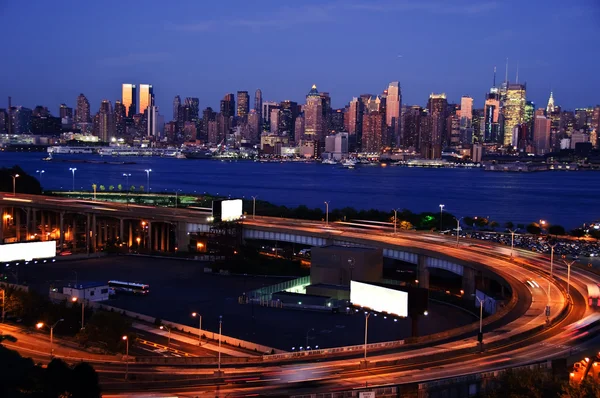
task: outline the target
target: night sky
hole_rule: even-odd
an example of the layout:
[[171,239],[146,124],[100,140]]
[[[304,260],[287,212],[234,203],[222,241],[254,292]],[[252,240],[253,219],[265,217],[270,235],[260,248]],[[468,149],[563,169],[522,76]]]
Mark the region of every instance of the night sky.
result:
[[0,0],[0,34],[3,42],[0,60],[0,107],[6,107],[8,94],[13,97],[13,104],[26,106],[45,105],[56,115],[61,101],[74,108],[77,95],[82,92],[87,96],[95,114],[102,99],[120,100],[120,85],[125,82],[153,84],[157,102],[168,121],[172,114],[172,100],[175,95],[199,97],[201,107],[216,106],[225,93],[246,90],[252,93],[261,87],[264,100],[294,100],[302,103],[312,84],[331,94],[333,107],[342,107],[355,96],[365,93],[380,94],[390,81],[400,80],[405,103],[425,105],[430,92],[447,92],[449,101],[459,102],[461,94],[475,97],[475,107],[482,107],[484,95],[491,85],[494,65],[498,66],[498,81],[504,80],[505,58],[509,57],[509,80],[514,81],[518,61],[519,81],[528,83],[528,99],[544,106],[552,88],[558,105],[571,109],[600,103],[600,1],[596,0],[480,0],[381,0],[307,0],[291,2],[268,0],[87,1],[75,0],[53,1],[43,0],[21,1]]

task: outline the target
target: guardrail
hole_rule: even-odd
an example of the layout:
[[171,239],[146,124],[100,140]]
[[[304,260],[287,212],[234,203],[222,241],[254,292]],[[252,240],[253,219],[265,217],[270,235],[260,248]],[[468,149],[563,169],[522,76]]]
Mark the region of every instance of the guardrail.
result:
[[[320,355],[361,352],[364,351],[365,346],[364,345],[358,345],[323,349],[309,350],[287,353],[267,355],[263,355],[262,358],[265,362],[291,359],[295,359]],[[399,340],[397,341],[393,341],[367,344],[367,351],[371,350],[390,349],[399,347],[405,344],[405,340]]]

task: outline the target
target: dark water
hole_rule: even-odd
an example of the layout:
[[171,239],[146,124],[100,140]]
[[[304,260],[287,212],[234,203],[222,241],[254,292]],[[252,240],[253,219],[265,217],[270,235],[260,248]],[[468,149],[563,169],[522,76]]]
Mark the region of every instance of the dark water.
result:
[[[385,210],[404,208],[417,212],[427,211],[438,212],[440,203],[445,204],[445,210],[459,216],[488,216],[500,222],[527,223],[541,219],[570,228],[599,219],[600,172],[546,172],[521,174],[486,172],[476,169],[435,169],[369,166],[358,166],[352,170],[330,165],[311,163],[266,163],[243,161],[192,160],[163,158],[110,158],[91,155],[59,155],[54,162],[42,162],[43,153],[25,154],[0,152],[0,166],[20,165],[26,172],[33,174],[43,168],[42,184],[45,189],[71,189],[72,175],[68,168],[76,166],[75,189],[91,189],[91,183],[116,186],[127,182],[122,173],[130,173],[129,184],[134,186],[147,185],[145,169],[151,168],[150,187],[153,192],[181,190],[188,193],[207,193],[249,198],[253,195],[272,203],[290,206],[305,205],[324,208],[324,201],[330,201],[330,208],[354,207],[361,209],[375,208]],[[132,161],[136,164],[125,165],[75,163],[69,162],[80,159],[112,162]]]

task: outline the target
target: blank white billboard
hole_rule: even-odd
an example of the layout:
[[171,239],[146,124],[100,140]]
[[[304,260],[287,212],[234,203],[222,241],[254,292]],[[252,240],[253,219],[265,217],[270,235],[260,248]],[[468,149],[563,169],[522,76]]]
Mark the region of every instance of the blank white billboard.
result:
[[44,241],[42,242],[31,242],[7,244],[0,245],[0,262],[25,261],[30,261],[34,259],[52,258],[56,256],[56,241]]
[[403,291],[396,290],[359,282],[352,280],[350,286],[350,300],[353,305],[364,307],[377,312],[383,312],[403,317],[408,317],[408,293]]
[[241,199],[236,199],[232,200],[223,200],[221,203],[221,221],[231,221],[240,219],[242,216],[242,205],[243,203]]

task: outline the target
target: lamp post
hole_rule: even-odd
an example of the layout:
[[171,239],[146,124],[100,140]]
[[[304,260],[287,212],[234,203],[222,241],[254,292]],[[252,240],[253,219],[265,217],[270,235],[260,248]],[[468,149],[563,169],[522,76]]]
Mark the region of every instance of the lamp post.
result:
[[132,175],[129,173],[123,173],[123,176],[126,177],[126,190],[130,189],[129,188],[129,177]]
[[202,323],[202,316],[198,313],[196,312],[191,313],[192,317],[198,317],[199,319],[199,323],[198,342],[199,347],[201,345],[201,341]]
[[478,339],[481,345],[482,343],[483,345],[483,337],[482,326],[483,306],[484,304],[487,299],[487,297],[483,298],[485,299],[480,299],[479,297],[475,295],[475,297],[479,303],[480,309],[480,319],[479,332]]
[[122,335],[122,340],[126,341],[126,365],[125,380],[129,379],[128,378],[128,365],[129,353],[128,355],[129,347],[129,341],[127,336],[125,334],[123,337]]
[[442,220],[443,214],[443,208],[446,206],[443,204],[441,204],[439,205],[440,209],[440,231],[442,230],[443,226]]
[[221,347],[222,327],[222,316],[219,316],[219,342],[218,349],[219,347],[218,356],[218,374],[221,375]]
[[159,329],[164,330],[166,330],[168,333],[168,345],[170,345],[171,335],[171,329],[163,325],[162,324],[159,328]]
[[36,170],[36,173],[38,173],[40,182],[41,182],[42,174],[45,173],[45,170]]
[[258,196],[251,196],[253,200],[253,219],[255,218],[256,202],[256,198],[257,200]]
[[314,331],[314,328],[312,328],[308,330],[306,334],[306,346],[308,350],[309,338],[309,333],[312,331]]
[[[81,302],[81,328],[83,331],[84,327],[84,309],[85,311],[84,299],[82,299]],[[71,300],[74,304],[75,303],[78,301],[78,298],[76,297],[72,297]]]
[[396,234],[397,230],[397,213],[398,209],[393,209],[394,215],[394,234]]
[[2,289],[2,323],[6,322],[5,321],[5,299],[6,293],[5,289]]
[[515,233],[520,229],[518,228],[514,230],[510,230],[509,228],[509,232],[511,233],[511,253],[510,255],[511,259],[513,258],[514,254],[514,237]]
[[364,343],[364,362],[365,368],[367,365],[367,348],[368,328],[368,320],[371,314],[370,312],[365,312],[365,324]]
[[567,283],[567,296],[570,300],[570,284],[571,266],[577,261],[575,260],[571,261],[563,260],[565,264],[568,268]]
[[44,324],[43,322],[39,322],[36,324],[36,328],[39,329],[43,328],[45,326],[49,326],[50,330],[50,357],[52,360],[53,356],[53,331],[57,324],[65,320],[61,318],[51,326]]
[[329,207],[329,203],[331,203],[327,201],[323,202],[326,204],[326,225],[328,225],[328,219]]
[[144,171],[146,172],[147,176],[147,184],[148,194],[150,191],[150,184],[149,180],[150,172],[152,172],[152,169],[145,169]]
[[75,173],[77,169],[78,168],[69,168],[69,169],[72,173],[72,192],[74,192],[75,182]]
[[176,199],[175,202],[175,208],[178,208],[178,192],[181,190],[176,189],[175,192]]
[[20,177],[19,173],[11,176],[13,180],[13,196],[16,196],[16,178]]
[[456,236],[457,237],[456,241],[456,245],[458,248],[459,244],[460,228],[460,221],[464,218],[462,217],[456,219],[457,223]]

